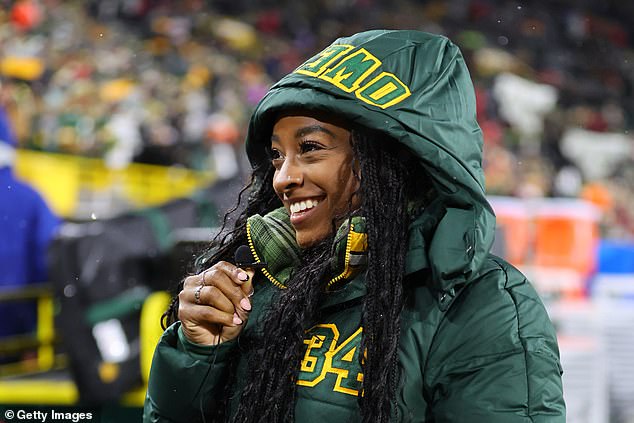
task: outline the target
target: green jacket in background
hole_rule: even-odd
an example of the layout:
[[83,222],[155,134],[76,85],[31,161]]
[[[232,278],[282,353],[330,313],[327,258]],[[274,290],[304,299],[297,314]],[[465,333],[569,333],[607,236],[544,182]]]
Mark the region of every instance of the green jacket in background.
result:
[[[468,72],[458,48],[444,37],[413,31],[370,31],[339,39],[273,86],[254,112],[247,137],[247,152],[253,165],[267,159],[264,153],[277,113],[290,108],[329,111],[359,126],[378,131],[409,149],[429,176],[438,195],[411,224],[408,239],[394,242],[408,242],[404,285],[405,301],[399,350],[400,376],[394,420],[406,422],[563,423],[565,419],[558,348],[554,329],[537,294],[522,274],[502,260],[489,254],[496,219],[485,197],[481,161],[482,135],[475,118],[475,99]],[[295,414],[297,422],[359,422],[357,399],[363,377],[358,362],[362,300],[365,293],[364,273],[351,262],[346,244],[362,238],[362,224],[343,239],[342,256],[333,256],[333,265],[342,280],[322,304],[322,320],[306,333],[306,351],[299,376]],[[225,381],[228,356],[240,354],[236,392],[240,392],[241,375],[245,375],[245,356],[235,340],[215,347],[194,346],[184,338],[177,323],[167,330],[155,351],[144,415],[145,422],[197,422],[214,406]],[[278,247],[288,249],[285,263],[278,263],[280,254],[269,255],[274,232],[293,230],[283,209],[249,219],[254,254],[272,266],[257,277],[252,313],[243,333],[256,329],[262,311],[293,266],[297,246],[287,242]]]

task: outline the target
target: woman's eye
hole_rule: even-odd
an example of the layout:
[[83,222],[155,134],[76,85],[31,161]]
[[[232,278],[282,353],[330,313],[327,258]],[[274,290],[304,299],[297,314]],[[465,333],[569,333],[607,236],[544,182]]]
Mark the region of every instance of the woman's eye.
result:
[[312,141],[305,141],[301,143],[300,147],[300,151],[302,154],[314,151],[323,150],[324,148],[322,145],[316,142]]
[[279,150],[273,148],[269,150],[269,156],[272,163],[275,168],[279,167],[283,162],[284,158],[282,154]]

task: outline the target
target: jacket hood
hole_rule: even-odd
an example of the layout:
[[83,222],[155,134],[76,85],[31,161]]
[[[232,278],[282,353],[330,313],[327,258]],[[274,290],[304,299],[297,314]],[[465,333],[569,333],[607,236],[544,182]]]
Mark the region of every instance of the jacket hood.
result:
[[382,132],[409,149],[430,176],[438,196],[412,225],[409,238],[410,252],[407,262],[407,273],[429,266],[441,297],[453,296],[455,286],[470,281],[481,267],[493,241],[495,220],[493,212],[485,197],[483,172],[481,167],[482,149],[482,133],[476,121],[474,89],[465,62],[458,48],[445,37],[417,31],[374,30],[339,39],[275,84],[257,106],[249,125],[246,143],[247,154],[253,167],[267,158],[265,148],[270,142],[270,136],[276,115],[291,108],[330,112],[348,120],[353,124]]

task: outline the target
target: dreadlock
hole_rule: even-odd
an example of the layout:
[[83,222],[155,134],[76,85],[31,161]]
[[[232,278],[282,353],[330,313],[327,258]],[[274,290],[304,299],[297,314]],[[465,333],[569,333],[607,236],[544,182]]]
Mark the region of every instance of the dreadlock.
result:
[[395,151],[390,151],[381,143],[367,137],[360,136],[354,146],[356,156],[360,160],[362,213],[366,218],[368,241],[368,268],[366,278],[367,295],[364,300],[362,316],[363,334],[360,347],[367,355],[359,354],[364,374],[363,393],[359,399],[363,423],[380,423],[389,421],[398,381],[398,352],[403,294],[403,277],[407,245],[406,241],[409,222],[407,205],[410,181],[407,163]]

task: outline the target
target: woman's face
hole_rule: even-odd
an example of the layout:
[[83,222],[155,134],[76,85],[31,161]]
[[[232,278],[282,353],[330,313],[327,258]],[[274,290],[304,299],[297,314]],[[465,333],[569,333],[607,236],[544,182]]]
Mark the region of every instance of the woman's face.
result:
[[323,239],[331,233],[333,218],[338,225],[340,218],[348,212],[352,198],[352,210],[358,206],[358,195],[353,195],[359,186],[358,178],[353,173],[353,156],[350,131],[335,124],[309,116],[297,114],[281,117],[274,126],[271,137],[272,163],[275,168],[273,187],[290,215],[290,220],[296,232],[296,238],[300,247],[307,247]]

